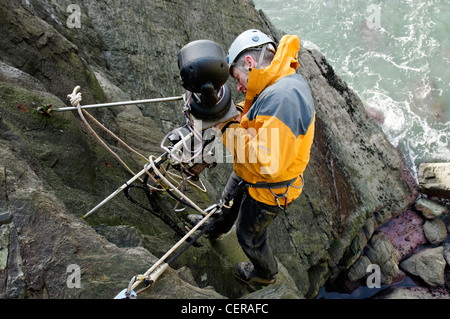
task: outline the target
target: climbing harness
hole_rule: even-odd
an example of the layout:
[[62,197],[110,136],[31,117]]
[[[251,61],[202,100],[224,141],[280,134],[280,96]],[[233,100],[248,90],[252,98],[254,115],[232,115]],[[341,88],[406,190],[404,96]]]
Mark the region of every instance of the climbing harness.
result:
[[[286,210],[288,205],[287,195],[289,191],[289,188],[292,187],[299,189],[303,188],[304,182],[303,177],[302,175],[298,176],[302,179],[302,185],[299,187],[294,186],[293,184],[297,179],[299,177],[296,177],[290,180],[286,181],[273,183],[261,182],[255,183],[253,184],[249,183],[247,184],[249,188],[253,188],[268,189],[271,191],[272,195],[274,195],[277,206],[281,209]],[[285,193],[281,194],[277,194],[272,190],[275,189],[283,188],[286,187],[286,189]],[[284,197],[284,205],[281,204],[280,199]]]

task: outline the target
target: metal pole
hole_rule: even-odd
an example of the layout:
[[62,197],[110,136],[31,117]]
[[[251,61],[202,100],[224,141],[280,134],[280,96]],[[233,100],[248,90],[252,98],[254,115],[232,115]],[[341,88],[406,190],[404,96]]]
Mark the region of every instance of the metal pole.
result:
[[[215,205],[214,205],[205,210],[206,211],[211,210],[208,214],[180,240],[162,257],[149,269],[147,271],[143,276],[146,278],[150,276],[164,261],[167,257],[171,255],[179,246],[195,232],[219,209],[219,206]],[[135,289],[142,281],[143,280],[137,280],[133,285],[131,289]],[[164,267],[164,269],[162,270],[164,270],[168,267]],[[194,239],[197,240],[198,238]]]
[[148,164],[147,164],[142,171],[135,175],[135,176],[120,187],[114,192],[101,202],[82,217],[82,219],[86,219],[88,217],[107,202],[110,200],[122,191],[146,172],[148,168]]
[[[141,176],[147,172],[149,164],[146,164],[143,169],[132,178],[120,187],[101,202],[82,217],[82,219],[85,219],[98,209],[125,189],[132,183],[138,179]],[[172,152],[177,150],[183,146],[183,143],[193,137],[194,133],[192,132],[186,136],[176,144],[174,146],[171,151]],[[167,156],[170,156],[170,153],[165,153],[155,160],[155,165],[159,165],[165,160]]]
[[[88,109],[97,108],[108,107],[121,106],[139,104],[153,103],[164,102],[174,101],[181,100],[183,99],[183,95],[178,97],[158,98],[153,99],[141,100],[134,101],[116,102],[111,103],[99,104],[87,105],[81,106],[81,109]],[[56,108],[51,110],[59,112],[68,111],[73,111],[77,110],[77,107],[65,107],[63,108]]]

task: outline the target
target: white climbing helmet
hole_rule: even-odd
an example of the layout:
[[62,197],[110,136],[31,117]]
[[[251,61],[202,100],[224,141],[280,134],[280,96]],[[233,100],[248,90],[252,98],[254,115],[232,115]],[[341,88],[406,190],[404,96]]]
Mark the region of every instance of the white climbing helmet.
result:
[[262,47],[264,45],[269,43],[273,45],[276,50],[276,43],[269,36],[262,32],[256,29],[250,29],[240,34],[234,41],[230,47],[228,53],[227,60],[230,70],[232,65],[240,54],[244,51],[250,48],[258,47]]

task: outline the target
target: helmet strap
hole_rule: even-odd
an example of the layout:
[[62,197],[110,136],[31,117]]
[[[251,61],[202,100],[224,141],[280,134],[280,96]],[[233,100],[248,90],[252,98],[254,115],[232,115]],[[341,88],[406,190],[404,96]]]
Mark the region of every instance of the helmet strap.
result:
[[[264,61],[264,57],[266,52],[269,45],[270,44],[264,44],[261,48],[261,52],[257,63],[256,65],[256,69],[261,69],[261,67]],[[243,72],[248,75],[249,74],[249,70],[247,69],[244,68],[246,67],[236,64],[238,63],[233,63],[232,66],[237,68]],[[272,51],[274,50],[268,49]]]
[[237,64],[234,64],[233,67],[235,67],[243,72],[248,75],[249,74],[249,70],[242,66]]
[[264,59],[265,53],[267,49],[268,44],[265,44],[262,48],[258,62],[256,68],[259,69],[260,69]]

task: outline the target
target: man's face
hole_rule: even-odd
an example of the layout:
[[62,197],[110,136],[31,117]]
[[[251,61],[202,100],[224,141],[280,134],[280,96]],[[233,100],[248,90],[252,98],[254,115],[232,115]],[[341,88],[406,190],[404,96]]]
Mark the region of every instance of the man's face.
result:
[[[242,92],[245,94],[247,93],[248,79],[248,71],[247,73],[243,71],[239,68],[235,66],[231,68],[231,74],[233,78],[237,80],[237,86],[238,92]],[[245,70],[249,70],[256,67],[257,63],[249,54],[245,58],[245,65],[243,66]]]
[[247,91],[248,78],[248,74],[245,73],[239,69],[235,67],[233,67],[232,70],[232,74],[233,78],[237,80],[237,88],[238,92],[243,92],[245,95]]

